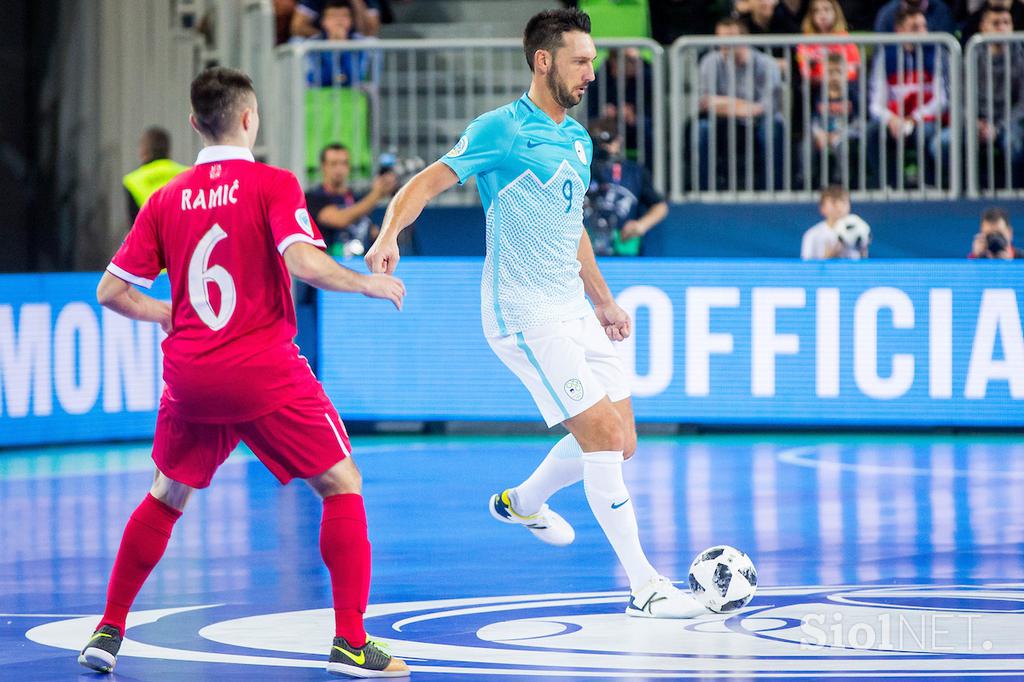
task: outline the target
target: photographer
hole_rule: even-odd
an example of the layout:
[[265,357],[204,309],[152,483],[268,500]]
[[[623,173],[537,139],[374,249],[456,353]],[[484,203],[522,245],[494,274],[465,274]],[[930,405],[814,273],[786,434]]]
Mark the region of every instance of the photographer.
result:
[[1008,260],[1024,258],[1024,250],[1013,246],[1012,240],[1013,234],[1006,212],[998,208],[989,208],[984,211],[981,218],[980,230],[974,237],[971,251],[968,255],[968,259],[1004,259]]
[[615,119],[602,117],[591,126],[590,132],[595,144],[591,181],[584,203],[584,223],[592,242],[595,254],[599,256],[640,256],[642,237],[668,215],[668,204],[653,185],[649,172],[638,164],[622,157],[622,140],[618,134]]
[[347,186],[351,168],[348,148],[339,143],[331,143],[320,152],[320,164],[322,184],[306,192],[306,200],[308,209],[323,233],[328,245],[328,253],[334,256],[362,255],[373,242],[380,228],[370,220],[369,215],[381,201],[391,196],[397,187],[398,179],[395,173],[387,171],[381,173],[374,178],[369,192],[364,196],[358,196]]

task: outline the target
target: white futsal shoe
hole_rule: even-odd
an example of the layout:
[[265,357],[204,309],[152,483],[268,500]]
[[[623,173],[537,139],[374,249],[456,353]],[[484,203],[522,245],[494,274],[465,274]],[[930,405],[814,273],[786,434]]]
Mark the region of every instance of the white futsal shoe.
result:
[[563,546],[573,543],[575,536],[574,530],[568,522],[545,504],[534,514],[526,516],[519,514],[513,509],[508,489],[502,492],[491,496],[489,506],[490,513],[495,519],[504,523],[522,525],[529,529],[532,534],[545,543],[557,546]]
[[628,616],[650,618],[692,618],[709,612],[708,610],[690,595],[679,589],[666,577],[658,575],[653,578],[641,588],[631,592],[625,612]]

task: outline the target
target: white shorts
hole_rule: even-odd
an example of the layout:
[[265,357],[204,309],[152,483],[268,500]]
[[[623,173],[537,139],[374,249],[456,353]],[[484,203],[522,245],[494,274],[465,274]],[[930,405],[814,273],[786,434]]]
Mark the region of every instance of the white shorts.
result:
[[607,395],[611,401],[616,402],[631,396],[621,361],[594,313],[577,319],[536,327],[509,335],[488,338],[488,342],[496,354],[527,388],[549,428],[585,411]]

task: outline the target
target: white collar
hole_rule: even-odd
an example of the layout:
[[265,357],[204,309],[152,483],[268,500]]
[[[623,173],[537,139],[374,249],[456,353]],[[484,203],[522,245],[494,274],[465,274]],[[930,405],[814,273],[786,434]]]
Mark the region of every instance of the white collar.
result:
[[213,145],[202,148],[197,157],[196,165],[218,161],[235,160],[242,160],[254,162],[255,160],[251,150],[243,147],[231,145]]

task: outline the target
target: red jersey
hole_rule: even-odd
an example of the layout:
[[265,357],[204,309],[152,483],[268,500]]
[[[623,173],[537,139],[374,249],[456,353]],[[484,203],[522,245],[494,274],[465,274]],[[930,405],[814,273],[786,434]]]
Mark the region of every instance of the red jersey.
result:
[[268,413],[307,391],[315,378],[293,341],[297,330],[289,275],[281,254],[296,241],[326,248],[322,236],[307,212],[304,195],[295,176],[288,171],[255,162],[250,151],[241,147],[213,146],[202,150],[193,169],[183,172],[149,198],[107,270],[118,278],[148,288],[164,267],[171,281],[173,330],[163,343],[165,392],[163,403],[181,419],[211,423],[248,421]]

